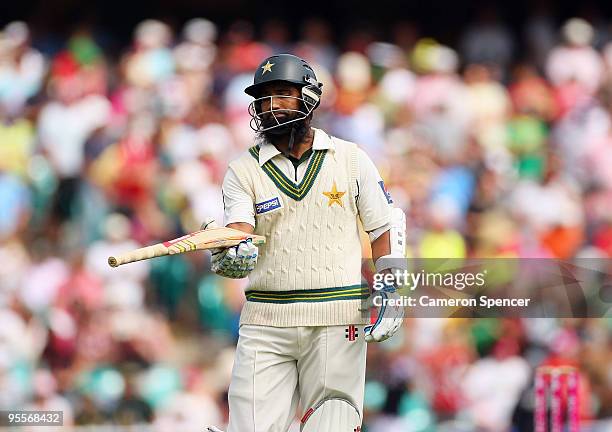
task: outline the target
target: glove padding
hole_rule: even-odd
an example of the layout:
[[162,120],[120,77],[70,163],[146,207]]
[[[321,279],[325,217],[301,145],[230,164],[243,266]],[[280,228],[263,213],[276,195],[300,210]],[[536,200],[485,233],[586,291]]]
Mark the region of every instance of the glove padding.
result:
[[[256,264],[258,255],[258,247],[254,245],[250,239],[241,242],[236,246],[225,248],[219,248],[211,249],[212,259],[211,270],[218,275],[234,279],[240,279],[246,277],[254,268]],[[218,226],[214,219],[208,218],[202,225],[202,229],[214,228]]]
[[[396,300],[393,306],[383,303],[382,306],[376,306],[378,309],[378,315],[375,323],[364,328],[366,342],[381,342],[393,336],[401,326],[404,316],[404,307],[399,305],[400,296],[394,286],[386,286],[380,290],[373,293],[368,301],[371,306],[374,306],[373,300],[377,297],[381,297],[383,301],[389,299]],[[382,303],[377,301],[378,304]]]
[[258,249],[250,239],[240,243],[239,245],[223,249],[217,249],[218,251],[212,253],[212,263],[211,268],[213,272],[219,275],[235,279],[245,278],[254,268],[257,261],[258,253]]

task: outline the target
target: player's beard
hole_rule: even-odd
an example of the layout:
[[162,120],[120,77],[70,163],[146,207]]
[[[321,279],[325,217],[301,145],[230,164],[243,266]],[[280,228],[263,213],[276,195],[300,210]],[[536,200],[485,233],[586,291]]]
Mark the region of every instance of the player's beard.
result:
[[276,135],[282,134],[282,130],[288,130],[292,124],[301,114],[301,113],[295,111],[285,110],[278,110],[273,113],[269,112],[264,113],[261,117],[261,129],[269,129],[269,132]]
[[[294,128],[294,142],[297,143],[301,142],[305,137],[309,130],[309,122],[305,119],[304,119],[287,123],[301,115],[298,113],[291,113],[281,125],[269,130],[259,132],[258,136],[269,142],[274,144],[276,142],[288,139],[288,138]],[[266,127],[265,122],[262,126]],[[271,120],[275,122],[274,119]]]

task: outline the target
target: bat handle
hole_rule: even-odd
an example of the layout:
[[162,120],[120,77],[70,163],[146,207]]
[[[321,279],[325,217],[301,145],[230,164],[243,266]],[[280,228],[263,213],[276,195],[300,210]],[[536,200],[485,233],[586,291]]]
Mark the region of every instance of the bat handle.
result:
[[115,256],[108,257],[108,264],[112,267],[117,267],[120,265],[132,262],[137,261],[148,259],[155,257],[167,255],[169,249],[160,243],[155,245],[149,246],[142,248],[123,254]]

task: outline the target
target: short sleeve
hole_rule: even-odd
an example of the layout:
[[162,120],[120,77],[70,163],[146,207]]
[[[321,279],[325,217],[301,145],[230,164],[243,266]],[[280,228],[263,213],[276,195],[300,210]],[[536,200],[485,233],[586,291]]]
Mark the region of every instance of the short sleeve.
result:
[[359,173],[359,194],[357,204],[359,215],[365,231],[368,232],[378,229],[390,223],[392,206],[393,202],[375,165],[363,150],[358,149]]
[[230,166],[224,178],[222,188],[224,211],[224,226],[233,223],[247,223],[255,227],[255,220],[254,203],[250,194],[245,189]]

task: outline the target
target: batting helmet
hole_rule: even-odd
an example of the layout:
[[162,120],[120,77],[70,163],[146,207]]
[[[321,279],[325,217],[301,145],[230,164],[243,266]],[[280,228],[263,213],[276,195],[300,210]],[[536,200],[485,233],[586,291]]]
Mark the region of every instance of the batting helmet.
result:
[[[308,117],[320,102],[322,84],[318,81],[312,68],[305,60],[290,54],[279,54],[267,58],[261,63],[255,72],[253,85],[246,88],[245,92],[256,99],[249,106],[249,112],[252,118],[251,127],[257,131],[264,131],[284,126],[288,123],[299,121]],[[294,84],[301,87],[301,97],[296,99],[302,100],[303,106],[300,110],[296,110],[299,115],[290,121],[282,123],[278,121],[273,125],[266,127],[262,126],[262,113],[259,108],[263,99],[275,97],[292,97],[271,95],[261,97],[261,90],[266,84],[279,81]],[[274,116],[273,110],[267,112]]]

